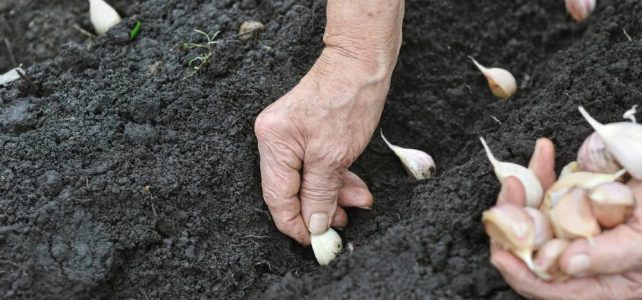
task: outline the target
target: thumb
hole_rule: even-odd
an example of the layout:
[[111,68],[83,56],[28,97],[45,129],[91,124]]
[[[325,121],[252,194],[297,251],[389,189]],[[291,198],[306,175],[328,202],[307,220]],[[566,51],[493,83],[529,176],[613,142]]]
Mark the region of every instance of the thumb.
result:
[[326,232],[330,225],[336,211],[338,195],[339,190],[343,184],[342,178],[345,171],[334,170],[328,167],[316,165],[311,167],[304,166],[303,174],[300,193],[301,208],[302,216],[311,234],[320,234]]
[[642,234],[625,225],[620,225],[614,229],[596,236],[593,240],[593,245],[584,239],[574,241],[563,254],[560,261],[561,268],[566,273],[575,276],[587,276],[601,274],[616,274],[634,270],[642,270],[642,240]]

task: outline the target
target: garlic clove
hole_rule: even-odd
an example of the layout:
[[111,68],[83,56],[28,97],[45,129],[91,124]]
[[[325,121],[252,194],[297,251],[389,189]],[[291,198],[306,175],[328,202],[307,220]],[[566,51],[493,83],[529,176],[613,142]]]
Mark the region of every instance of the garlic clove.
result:
[[516,92],[517,88],[516,80],[512,74],[508,71],[504,69],[500,68],[487,68],[482,65],[475,60],[472,56],[468,56],[487,79],[490,88],[493,94],[497,97],[504,100],[510,98]]
[[637,179],[642,179],[642,161],[641,157],[642,151],[642,124],[627,122],[612,123],[604,125],[592,118],[581,105],[579,109],[584,117],[596,131],[606,146],[608,150],[619,163],[625,168],[628,173]]
[[631,109],[627,110],[623,115],[624,120],[625,119],[629,119],[629,120],[634,123],[638,123],[637,122],[635,115],[637,113],[637,109],[638,105],[633,105]]
[[598,235],[601,231],[595,216],[592,211],[591,204],[586,192],[582,189],[578,188],[574,188],[564,195],[558,202],[549,212],[549,216],[554,229],[556,238],[567,239],[588,238],[590,243],[593,236]]
[[263,23],[256,21],[252,20],[248,20],[243,22],[240,27],[238,35],[240,40],[247,40],[255,36],[261,31],[265,30],[265,26]]
[[606,148],[606,146],[602,140],[596,132],[593,132],[583,143],[578,151],[577,162],[581,170],[590,172],[603,173],[612,173],[622,169],[611,153]]
[[533,207],[538,207],[541,203],[544,192],[541,183],[533,171],[520,165],[508,162],[502,162],[497,160],[494,156],[483,137],[479,137],[481,142],[490,161],[493,166],[496,177],[502,183],[508,177],[513,176],[519,179],[525,188],[526,194],[526,206]]
[[89,0],[90,6],[90,19],[98,35],[103,35],[112,27],[121,21],[121,18],[114,8],[109,5],[109,4],[102,0]]
[[605,228],[612,228],[627,221],[631,217],[635,203],[634,195],[630,188],[624,184],[619,182],[612,182],[599,185],[589,191],[589,195],[593,212],[599,224]]
[[535,231],[533,249],[536,250],[541,247],[544,243],[553,238],[553,232],[551,224],[547,216],[537,209],[529,207],[525,207],[523,208],[533,221]]
[[320,265],[326,265],[336,258],[336,257],[341,251],[343,246],[341,238],[337,232],[330,227],[326,232],[318,235],[311,234],[311,245],[315,256],[317,260]]
[[560,178],[570,174],[573,173],[579,172],[581,169],[577,161],[572,161],[563,167],[560,174]]
[[594,11],[596,4],[596,0],[566,0],[565,2],[566,10],[576,22],[580,22],[584,20]]
[[536,252],[534,260],[537,267],[544,271],[544,273],[550,275],[549,279],[558,278],[562,277],[563,275],[559,266],[559,259],[561,255],[566,249],[570,245],[569,241],[562,239],[551,239],[541,246],[537,252]]
[[422,151],[400,147],[392,144],[386,139],[381,131],[381,137],[390,149],[398,156],[407,172],[411,176],[416,180],[421,180],[431,178],[436,171],[436,167],[434,161],[430,155]]
[[587,190],[604,183],[615,181],[627,172],[625,170],[621,170],[612,174],[602,173],[580,172],[572,173],[560,178],[547,190],[540,208],[545,214],[570,190],[576,187]]

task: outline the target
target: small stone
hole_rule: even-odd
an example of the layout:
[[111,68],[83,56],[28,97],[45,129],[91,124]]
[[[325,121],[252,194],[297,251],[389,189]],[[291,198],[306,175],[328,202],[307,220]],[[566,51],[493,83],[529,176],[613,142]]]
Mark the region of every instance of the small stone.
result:
[[242,40],[247,40],[254,37],[260,32],[264,30],[265,28],[264,24],[260,22],[252,20],[249,20],[242,23],[239,30],[239,38]]

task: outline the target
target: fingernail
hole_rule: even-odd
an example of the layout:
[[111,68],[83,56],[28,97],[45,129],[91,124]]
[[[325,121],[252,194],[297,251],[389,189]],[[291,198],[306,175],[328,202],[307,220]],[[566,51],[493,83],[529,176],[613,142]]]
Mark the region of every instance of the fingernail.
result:
[[372,207],[364,206],[362,207],[358,207],[358,208],[366,210],[372,210]]
[[580,254],[573,256],[569,261],[569,263],[566,271],[571,275],[581,275],[587,271],[590,266],[590,260],[588,256],[584,254]]
[[509,190],[508,184],[502,184],[501,187],[500,193],[499,193],[497,201],[497,204],[501,204],[502,203],[507,202],[507,197]]
[[310,216],[308,227],[310,233],[315,234],[321,234],[327,231],[329,220],[328,215],[324,213],[315,213]]

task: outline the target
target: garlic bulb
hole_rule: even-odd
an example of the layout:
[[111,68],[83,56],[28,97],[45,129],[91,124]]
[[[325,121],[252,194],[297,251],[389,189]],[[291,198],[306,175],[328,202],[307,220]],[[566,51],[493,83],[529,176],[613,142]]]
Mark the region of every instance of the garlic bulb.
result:
[[548,279],[558,278],[563,276],[563,275],[559,266],[559,259],[561,255],[566,249],[570,245],[569,241],[561,239],[551,239],[544,244],[540,248],[535,255],[535,265],[538,267],[551,277]]
[[381,131],[381,137],[390,149],[398,156],[407,172],[411,176],[416,180],[421,180],[431,178],[435,172],[436,169],[434,161],[430,155],[422,151],[400,147],[392,144],[386,139]]
[[631,217],[635,203],[634,195],[630,188],[624,184],[619,182],[609,182],[597,186],[590,190],[589,195],[593,212],[599,224],[605,228],[612,228],[627,221]]
[[89,0],[90,6],[90,19],[98,35],[103,35],[112,27],[121,21],[121,18],[114,8],[102,0]]
[[579,109],[584,117],[596,131],[606,146],[608,150],[619,163],[625,168],[628,173],[637,179],[642,179],[642,125],[637,123],[625,122],[612,123],[604,125],[592,118],[581,105]]
[[248,21],[243,22],[240,27],[238,35],[241,40],[247,40],[255,36],[259,32],[264,30],[265,28],[264,24],[260,22],[252,20],[248,20]]
[[533,207],[538,207],[542,201],[543,193],[543,189],[539,180],[532,170],[529,169],[514,163],[498,161],[494,156],[483,137],[479,138],[493,167],[496,176],[501,183],[508,177],[513,176],[519,179],[525,188],[526,196],[526,206]]
[[317,260],[320,265],[326,265],[330,263],[341,251],[343,246],[341,238],[336,231],[331,228],[329,228],[326,232],[318,235],[311,234],[311,245],[315,256]]
[[632,122],[634,123],[638,123],[637,122],[635,115],[637,113],[637,109],[638,105],[633,105],[631,109],[628,110],[623,114],[623,118],[628,119]]
[[546,276],[540,269],[535,266],[532,259],[532,253],[534,249],[535,231],[533,221],[526,211],[520,207],[511,203],[506,203],[494,207],[484,212],[482,216],[482,220],[484,224],[486,233],[490,236],[491,240],[501,246],[501,247],[510,251],[526,263],[530,270],[539,275]]
[[626,173],[626,170],[621,170],[612,174],[600,173],[580,172],[572,173],[558,179],[546,192],[543,202],[539,209],[546,214],[568,191],[575,187],[588,190],[603,183],[611,182],[616,180]]
[[596,4],[596,0],[565,0],[565,4],[567,11],[576,22],[580,22],[584,20],[594,11]]
[[553,233],[552,229],[551,224],[547,216],[537,209],[529,207],[524,207],[524,209],[533,221],[534,229],[535,231],[533,249],[536,250],[541,247],[544,243],[553,238]]
[[559,176],[560,178],[568,175],[574,173],[579,172],[581,169],[577,161],[572,161],[563,167]]
[[549,216],[557,238],[566,239],[587,238],[590,242],[593,236],[598,235],[601,231],[596,219],[592,211],[591,205],[586,193],[583,189],[574,188],[560,198],[556,205],[552,207],[549,212]]
[[507,99],[511,97],[516,92],[517,88],[516,80],[512,74],[508,71],[504,69],[500,68],[491,68],[489,69],[478,63],[473,57],[469,56],[469,57],[486,78],[488,82],[490,88],[493,94],[497,97],[501,99]]
[[622,169],[622,168],[611,154],[606,148],[605,144],[596,132],[593,132],[584,142],[578,151],[577,162],[581,170],[590,172],[603,173],[612,173]]

